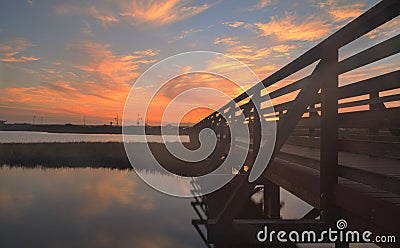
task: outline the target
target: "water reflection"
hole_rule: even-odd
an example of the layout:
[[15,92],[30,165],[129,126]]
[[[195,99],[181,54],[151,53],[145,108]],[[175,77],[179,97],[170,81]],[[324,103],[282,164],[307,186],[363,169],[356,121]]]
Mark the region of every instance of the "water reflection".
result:
[[30,169],[2,167],[0,175],[0,220],[2,224],[0,228],[0,247],[140,247],[203,247],[202,242],[190,224],[194,214],[190,206],[190,199],[177,198],[165,195],[154,190],[141,181],[133,171],[126,170],[94,169],[87,168],[71,169]]

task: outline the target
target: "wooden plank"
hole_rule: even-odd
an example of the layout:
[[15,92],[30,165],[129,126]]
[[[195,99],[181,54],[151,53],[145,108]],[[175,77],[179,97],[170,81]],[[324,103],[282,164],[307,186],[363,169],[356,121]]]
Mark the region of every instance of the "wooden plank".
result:
[[352,107],[365,105],[369,105],[371,102],[371,100],[369,99],[363,99],[365,100],[360,100],[349,102],[338,104],[338,107],[341,108],[347,108]]
[[320,146],[320,138],[318,137],[297,136],[296,136],[293,136],[289,137],[286,143],[287,144],[291,145],[307,147],[314,148],[319,148]]
[[277,156],[279,158],[288,161],[303,165],[304,166],[312,169],[319,170],[320,166],[320,162],[318,159],[314,159],[310,158],[300,155],[290,153],[282,151],[280,151]]
[[390,143],[379,141],[375,141],[353,140],[339,140],[339,147],[340,151],[351,152],[349,153],[366,154],[372,156],[390,158],[396,159],[400,159],[400,143],[396,142],[390,142]]
[[[371,169],[365,169],[343,165],[339,165],[339,176],[349,179],[353,180],[356,182],[362,183],[368,185],[391,192],[395,193],[400,194],[400,179],[396,178],[391,175],[381,173],[377,173],[379,170],[375,168]],[[295,163],[314,169],[319,170],[319,160],[317,159],[308,158],[303,156],[284,152],[280,152],[277,157],[294,163]],[[400,166],[392,170],[400,171]],[[384,192],[383,190],[379,192]]]
[[383,229],[389,230],[397,234],[400,234],[400,226],[397,224],[400,223],[400,208],[396,205],[383,200],[378,198],[371,197],[353,190],[347,186],[342,185],[338,185],[335,190],[335,201],[338,206],[347,210],[353,213],[354,215],[362,217],[364,220],[368,220],[372,222]]
[[[370,141],[372,140],[339,139],[338,144],[338,150],[344,152],[359,154],[364,154],[372,156],[390,158],[396,159],[400,159],[400,142]],[[318,137],[296,136],[292,136],[287,139],[287,144],[306,147],[315,148],[320,148],[320,138]]]
[[[367,155],[358,154],[343,152],[339,152],[339,164],[352,167],[364,168],[368,169],[373,170],[377,173],[383,174],[388,173],[398,174],[399,166],[400,161],[396,159],[392,159],[376,157],[372,157]],[[282,151],[288,153],[312,159],[319,160],[319,150],[315,148],[304,147],[291,145],[286,144],[282,149]],[[376,169],[379,168],[379,170]]]
[[290,93],[299,89],[303,88],[308,81],[311,80],[311,76],[307,76],[288,85],[282,87],[268,94],[271,99]]
[[[375,100],[371,99],[367,99],[349,102],[339,104],[339,108],[346,108],[360,106],[366,105],[370,105],[370,107],[374,105],[380,105],[384,103],[385,102],[389,102],[396,101],[400,100],[400,95],[389,95],[391,96],[379,97]],[[385,110],[384,109],[384,106],[383,104],[381,109]]]
[[[276,159],[274,162],[275,166],[271,165],[269,170],[265,175],[269,180],[274,181],[290,192],[309,203],[310,203],[318,208],[318,193],[315,189],[315,184],[319,182],[318,172],[317,174],[315,170],[301,168],[297,165]],[[367,195],[362,196],[353,189],[351,192],[348,192],[349,187],[352,188],[352,186],[340,185],[339,190],[335,190],[335,199],[338,199],[338,206],[343,207],[348,210],[357,210],[355,213],[360,215],[367,219],[371,217],[371,206],[379,208],[379,212],[393,213],[393,211],[400,213],[399,209],[395,210],[395,206],[386,200],[379,200]],[[378,214],[383,219],[379,221],[381,224],[389,222],[392,220],[389,214]],[[359,198],[362,202],[355,203]],[[376,210],[374,214],[378,213],[378,208]],[[400,223],[398,222],[391,222],[394,223]],[[394,224],[391,224],[392,228]],[[370,206],[370,201],[372,202]]]
[[[283,188],[304,200],[315,207],[319,208],[319,192],[317,185],[319,182],[319,176],[317,171],[312,169],[306,168],[297,164],[289,162],[276,158],[273,164],[270,165],[265,176],[267,179],[279,184]],[[364,190],[364,193],[360,193],[358,189],[351,184],[342,185],[342,183],[338,185],[339,190],[335,189],[335,196],[338,206],[342,207],[348,210],[356,211],[353,213],[367,219],[377,214],[379,207],[379,212],[393,213],[393,211],[400,213],[399,209],[389,201],[386,199],[379,200],[372,197]],[[377,223],[380,224],[391,221],[390,214],[378,214],[382,219]],[[377,208],[374,213],[370,212],[372,208]],[[391,224],[392,228],[395,224]]]
[[[400,125],[400,107],[393,107],[395,108],[384,109],[377,111],[371,111],[373,110],[365,111],[350,112],[344,113],[340,113],[339,116],[338,127],[341,128],[398,128]],[[320,122],[321,117],[309,117],[307,118],[302,118],[299,122],[297,127],[320,127]]]
[[[393,159],[383,158],[377,157],[373,157],[366,155],[349,153],[343,152],[339,152],[339,164],[352,167],[364,168],[368,168],[374,170],[378,173],[384,173],[397,172],[399,167],[399,160]],[[314,159],[319,160],[320,156],[319,155],[319,150],[314,148],[305,147],[290,145],[286,144],[282,149],[283,152],[285,152],[305,157]],[[379,171],[376,169],[379,168]]]
[[400,143],[400,136],[379,135],[369,135],[359,134],[343,133],[339,132],[339,138],[343,139],[354,140],[373,141],[377,141],[389,143],[397,142]]
[[363,66],[377,61],[395,54],[400,51],[400,46],[397,44],[400,44],[400,35],[396,35],[396,36],[384,41],[365,50],[346,59],[339,62],[338,69],[339,74],[341,74],[355,69]]
[[392,177],[393,176],[384,175],[379,173],[375,173],[370,171],[364,170],[357,168],[345,166],[340,166],[339,171],[339,175],[342,177],[358,182],[378,188],[386,190],[393,193],[400,194],[400,180]]
[[371,92],[377,92],[394,89],[399,88],[399,83],[398,81],[400,77],[400,70],[384,74],[357,82],[343,86],[339,87],[339,91],[338,93],[340,99],[347,98],[360,95],[368,94]]
[[277,158],[275,158],[273,162],[268,166],[267,170],[264,174],[265,178],[278,185],[288,191],[297,196],[311,205],[319,209],[320,204],[319,177],[319,171],[309,168],[287,161]]

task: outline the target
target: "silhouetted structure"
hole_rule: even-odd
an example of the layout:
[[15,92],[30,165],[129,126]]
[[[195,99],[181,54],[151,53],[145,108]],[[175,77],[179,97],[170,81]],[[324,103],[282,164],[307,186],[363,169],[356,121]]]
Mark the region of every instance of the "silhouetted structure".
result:
[[[273,100],[299,90],[294,100],[279,103],[274,106],[275,115],[267,118],[277,118],[277,138],[273,155],[268,168],[260,179],[253,183],[248,183],[247,174],[243,171],[227,185],[214,193],[201,197],[196,196],[192,204],[200,218],[192,222],[206,243],[226,247],[235,247],[266,246],[257,240],[256,235],[266,225],[272,230],[319,230],[329,227],[335,228],[337,219],[343,218],[348,221],[350,229],[359,230],[369,229],[375,234],[397,235],[400,239],[400,153],[400,109],[399,104],[386,108],[385,103],[400,100],[400,71],[391,72],[339,87],[338,82],[339,75],[399,53],[400,49],[400,34],[339,61],[338,56],[339,49],[396,17],[400,12],[400,1],[384,0],[299,57],[194,126],[195,131],[191,136],[191,141],[196,144],[199,131],[206,127],[214,130],[218,138],[217,148],[220,155],[226,153],[232,138],[226,133],[229,125],[237,120],[235,113],[242,110],[247,119],[251,137],[250,151],[246,159],[246,165],[251,165],[260,146],[260,123],[268,120],[259,117],[271,111],[270,106],[263,109],[257,114],[253,104],[261,105],[267,98],[260,93],[264,88],[270,86],[315,62],[320,61],[311,75],[276,90],[269,94]],[[281,220],[280,215],[280,186],[315,207],[300,220]],[[261,188],[264,192],[263,208],[256,210],[249,210],[250,197]],[[194,191],[201,191],[201,182],[193,181]],[[392,95],[383,95],[378,93],[396,89]],[[209,166],[213,167],[221,161],[211,160]],[[336,247],[349,247],[344,243],[336,243]],[[225,119],[218,113],[225,113],[229,118]],[[248,216],[249,211],[256,216]],[[207,231],[200,229],[204,225]]]

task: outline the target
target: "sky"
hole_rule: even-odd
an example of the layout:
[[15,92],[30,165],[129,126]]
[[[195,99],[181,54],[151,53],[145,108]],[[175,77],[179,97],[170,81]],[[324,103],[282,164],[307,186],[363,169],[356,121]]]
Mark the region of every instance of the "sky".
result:
[[[104,124],[122,117],[125,102],[130,90],[140,75],[157,62],[176,54],[193,51],[215,51],[235,58],[251,68],[259,78],[263,79],[305,52],[377,3],[377,0],[339,1],[319,1],[313,0],[293,1],[259,0],[240,1],[172,0],[159,1],[155,0],[73,0],[69,1],[51,0],[11,0],[0,2],[0,120],[6,120],[11,123],[32,123],[35,118],[36,124],[41,119],[45,123]],[[155,124],[159,121],[163,107],[176,93],[172,89],[182,92],[187,88],[205,86],[218,89],[231,96],[237,95],[241,91],[225,78],[196,74],[171,80],[169,91],[161,92],[153,104],[153,114],[146,117],[146,123]],[[376,30],[340,51],[341,56],[399,34],[399,17]],[[399,56],[395,55],[376,65],[374,70],[367,68],[342,78],[344,84],[377,71],[398,69]],[[209,107],[186,116],[185,122],[194,123],[224,103],[212,100]],[[138,95],[147,95],[144,87]],[[168,119],[171,124],[180,120]],[[197,97],[204,99],[207,95],[201,95]]]

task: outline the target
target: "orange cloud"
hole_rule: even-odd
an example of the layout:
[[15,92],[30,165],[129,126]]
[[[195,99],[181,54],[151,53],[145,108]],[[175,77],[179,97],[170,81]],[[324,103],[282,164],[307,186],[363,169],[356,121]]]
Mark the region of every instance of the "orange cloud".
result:
[[355,18],[359,16],[364,12],[362,8],[364,5],[361,3],[357,3],[355,4],[343,6],[333,7],[328,10],[328,12],[334,19],[334,21],[338,21],[337,22]]
[[20,54],[25,51],[28,47],[30,47],[34,46],[32,43],[23,39],[14,39],[5,44],[0,44],[0,61],[7,62],[19,62],[19,63],[31,61],[36,61],[40,59],[41,58],[31,56],[21,55]]
[[136,0],[132,0],[127,3],[122,5],[123,10],[120,14],[121,16],[126,17],[132,18],[134,20],[134,24],[141,23],[150,23],[157,26],[162,25],[168,24],[174,22],[186,19],[190,17],[198,14],[209,8],[208,4],[193,6],[187,6],[188,1],[178,0],[170,0],[164,1],[152,0],[148,1]]
[[237,28],[244,25],[245,23],[243,22],[238,21],[234,22],[225,22],[221,24],[226,25],[230,27]]
[[[291,50],[298,48],[294,45],[289,45],[285,44],[273,46],[270,48],[258,48],[253,45],[246,45],[242,44],[233,37],[226,37],[224,38],[217,38],[214,42],[214,44],[224,44],[227,46],[226,55],[235,58],[239,60],[246,65],[252,68],[255,73],[261,78],[265,77],[278,69],[278,65],[271,62],[272,61],[267,59],[271,56],[268,56],[273,52],[284,53],[285,55],[289,55]],[[220,61],[212,66],[215,67],[224,67],[228,70],[233,70],[232,65],[227,64]]]
[[219,38],[216,38],[213,43],[217,45],[217,44],[234,45],[239,44],[239,40],[238,42],[235,37],[223,37]]
[[296,21],[295,16],[287,16],[282,19],[278,19],[275,17],[271,17],[271,21],[267,23],[263,23],[259,22],[254,24],[261,32],[260,36],[272,36],[276,37],[280,41],[308,41],[317,40],[325,37],[331,31],[331,26],[327,23],[321,20],[315,20],[311,17],[306,19],[302,21]]
[[81,42],[83,43],[73,44],[69,48],[77,51],[80,53],[84,54],[88,61],[88,62],[81,65],[75,65],[76,68],[89,73],[101,83],[114,87],[118,87],[118,85],[123,85],[132,84],[134,79],[136,79],[139,75],[139,66],[154,63],[156,60],[152,58],[158,54],[159,50],[150,49],[141,51],[137,51],[126,55],[115,55],[111,50],[109,45],[105,44],[90,42]]
[[339,22],[355,18],[362,14],[365,10],[365,3],[360,2],[358,3],[352,3],[354,4],[349,3],[343,4],[344,2],[332,0],[327,0],[329,1],[320,1],[317,5],[320,9],[324,10],[332,17],[334,22]]
[[169,0],[165,1],[155,0],[126,0],[114,1],[100,0],[95,2],[92,4],[65,4],[55,6],[55,13],[62,15],[69,15],[73,14],[84,15],[88,15],[93,17],[100,21],[106,27],[118,22],[123,18],[131,22],[135,25],[146,23],[149,23],[154,26],[159,26],[183,20],[200,13],[209,8],[209,4],[187,6],[189,1],[183,0]]
[[185,30],[181,32],[182,33],[176,36],[170,41],[168,42],[170,43],[180,40],[184,39],[189,36],[195,33],[201,32],[203,30],[201,29],[188,29],[190,30]]
[[259,66],[254,69],[254,71],[258,76],[261,79],[263,79],[274,72],[279,69],[279,66],[271,63],[263,66]]
[[249,7],[244,9],[246,11],[252,11],[256,10],[261,9],[270,5],[275,1],[272,0],[260,0],[258,3]]
[[238,46],[233,46],[228,49],[228,56],[234,57],[235,58],[241,61],[247,65],[248,66],[253,66],[255,61],[263,59],[266,59],[268,55],[270,55],[272,51],[270,48],[264,48],[258,49],[252,46],[246,45],[240,45]]
[[293,45],[286,45],[285,44],[281,45],[273,46],[271,49],[276,52],[287,53],[291,50],[293,50],[297,48],[297,46]]
[[113,16],[102,15],[98,15],[95,17],[103,23],[103,25],[107,25],[115,22],[119,22],[119,18],[118,20],[117,18]]
[[272,2],[272,0],[261,0],[258,5],[260,8],[266,7],[267,6],[271,4]]
[[96,123],[102,122],[107,123],[117,115],[122,116],[122,111],[131,85],[143,69],[141,67],[155,61],[154,57],[158,54],[158,50],[150,49],[133,52],[129,54],[116,54],[112,52],[110,45],[91,42],[83,42],[67,46],[68,52],[77,53],[82,57],[79,64],[68,65],[64,62],[55,64],[53,68],[42,68],[38,70],[45,80],[41,85],[37,86],[18,88],[11,87],[5,88],[0,92],[1,114],[7,116],[23,116],[42,115],[47,117],[59,116],[58,120],[72,121],[81,119],[83,115]]
[[60,15],[70,15],[74,14],[83,15],[89,15],[95,18],[101,22],[105,27],[112,25],[112,24],[120,21],[117,17],[117,15],[107,8],[100,8],[93,5],[79,5],[65,4],[63,5],[57,5],[55,8],[55,12]]

